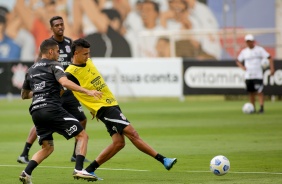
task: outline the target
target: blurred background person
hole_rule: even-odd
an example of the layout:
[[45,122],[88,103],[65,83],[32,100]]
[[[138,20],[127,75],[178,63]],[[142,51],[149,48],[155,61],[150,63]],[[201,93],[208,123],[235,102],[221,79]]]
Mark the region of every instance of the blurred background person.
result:
[[19,45],[15,43],[15,41],[8,36],[7,36],[5,32],[6,28],[6,18],[4,15],[0,15],[0,61],[17,61],[20,59],[21,49]]
[[[215,59],[214,56],[204,51],[202,47],[202,35],[198,36],[191,33],[196,30],[200,29],[199,22],[195,18],[190,15],[190,9],[186,0],[168,0],[169,6],[169,10],[162,13],[161,16],[161,24],[169,30],[173,32],[173,37],[175,41],[175,54],[171,56],[188,58],[192,59],[205,60]],[[192,31],[190,34],[182,31]]]
[[[261,63],[263,59],[265,59],[269,60],[270,71],[270,75],[274,75],[275,70],[274,68],[274,64],[270,54],[262,47],[258,45],[255,44],[255,39],[253,35],[248,33],[245,37],[246,46],[239,54],[236,61],[237,66],[241,68],[241,69],[245,71],[245,79],[246,91],[248,92],[250,104],[251,102],[256,110],[255,102],[256,98],[257,95],[260,107],[258,113],[264,113],[264,95],[263,91],[264,87],[263,80],[264,76],[263,75],[263,69]],[[257,111],[255,110],[254,110],[255,113]]]
[[[65,9],[66,5],[66,0],[56,0],[58,1],[52,0],[31,0],[27,5],[25,1],[26,0],[17,0],[17,1],[14,8],[16,13],[21,19],[21,21],[26,30],[30,32],[33,36],[35,41],[36,52],[38,52],[38,49],[41,42],[45,39],[49,37],[51,37],[52,33],[50,29],[49,28],[49,21],[51,17],[56,16],[60,16],[68,21],[67,16]],[[71,37],[73,36],[73,32],[71,31],[70,26],[67,21],[65,23],[66,33],[64,33]]]
[[184,0],[168,0],[169,5],[169,9],[168,10],[161,13],[160,21],[161,21],[162,26],[168,29],[169,30],[187,30],[192,29],[195,25],[196,23],[194,19],[189,16],[188,5],[186,1]]
[[[194,58],[197,56],[199,48],[200,48],[200,43],[196,41],[193,35],[181,35],[180,32],[184,30],[192,30],[194,26],[195,28],[196,23],[189,15],[188,6],[187,2],[184,0],[168,0],[169,5],[169,9],[161,14],[160,21],[162,26],[166,28],[166,30],[173,31],[173,35],[175,42],[178,46],[175,46],[176,50],[175,51],[175,56],[177,57],[181,57]],[[179,44],[179,42],[184,43],[186,44]]]
[[91,21],[90,24],[94,24],[96,31],[83,36],[91,45],[92,49],[90,55],[92,57],[132,57],[130,45],[127,40],[124,38],[123,33],[122,18],[119,12],[113,8],[100,10],[97,1],[89,0],[80,1],[78,0],[74,0],[73,8],[74,12],[73,17],[74,22],[76,28],[75,29],[78,34],[81,33],[82,25],[78,23],[82,19],[82,15],[85,14],[89,19]]
[[90,43],[92,48],[93,48],[90,52],[90,56],[93,57],[131,57],[131,50],[129,44],[125,38],[120,34],[121,28],[121,18],[117,10],[113,9],[106,9],[102,10],[103,15],[104,13],[109,18],[110,22],[106,33],[101,33],[99,32],[91,34],[85,37],[85,41],[86,40]]
[[[46,12],[41,8],[43,5],[41,1],[35,2],[37,1],[30,1],[29,5],[25,3],[25,0],[17,0],[17,1],[14,8],[16,13],[18,14],[24,27],[32,34],[35,40],[35,45],[37,53],[41,42],[45,39],[51,36],[51,31],[49,28],[49,24],[46,19],[45,17],[49,15],[47,14],[52,12]],[[48,4],[47,6],[52,6],[51,2],[50,0],[50,5]],[[47,9],[50,10],[50,7]],[[41,12],[44,11],[45,13]]]
[[157,53],[157,57],[171,57],[170,48],[170,42],[169,38],[165,37],[160,37],[157,41],[156,45],[155,45]]
[[189,16],[195,20],[197,24],[197,29],[208,30],[213,31],[210,33],[197,36],[197,40],[199,40],[200,41],[202,50],[209,55],[213,57],[210,58],[213,59],[214,58],[218,60],[221,58],[222,50],[222,49],[218,33],[219,27],[219,25],[215,17],[215,16],[207,5],[198,1],[199,0],[186,0],[188,6],[189,12]]
[[[148,0],[144,0],[146,1],[142,2],[141,15],[143,26],[143,28],[139,31],[149,31],[151,32],[162,31],[165,29],[160,25],[159,18],[160,11],[159,8],[159,4],[153,1]],[[138,39],[138,46],[139,56],[144,57],[157,57],[157,54],[156,45],[158,37],[156,36],[150,36],[148,37],[142,37]],[[132,43],[136,38],[133,40],[132,38]]]
[[9,11],[8,8],[4,7],[5,6],[0,6],[0,14],[4,16],[6,16],[5,17],[7,21],[7,26],[5,32],[7,35],[15,41],[15,43],[21,47],[20,60],[23,61],[33,61],[35,56],[35,45],[33,36],[25,29],[23,28],[22,23],[18,15],[13,11]]

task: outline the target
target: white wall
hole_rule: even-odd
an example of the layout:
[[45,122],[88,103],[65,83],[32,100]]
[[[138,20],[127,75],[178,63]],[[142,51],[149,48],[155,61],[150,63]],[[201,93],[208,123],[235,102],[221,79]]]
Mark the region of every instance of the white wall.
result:
[[182,75],[182,59],[178,58],[170,58],[166,59],[154,58],[147,59],[141,58],[92,58],[93,62],[102,75],[106,82],[109,86],[113,93],[117,96],[148,97],[178,97],[182,96],[182,86],[183,82]]

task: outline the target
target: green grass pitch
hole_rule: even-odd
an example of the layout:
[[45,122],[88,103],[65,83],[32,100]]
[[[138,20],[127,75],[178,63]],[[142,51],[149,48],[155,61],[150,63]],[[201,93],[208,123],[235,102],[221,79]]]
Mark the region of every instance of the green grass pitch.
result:
[[[178,161],[171,171],[167,171],[161,164],[154,159],[140,152],[127,140],[125,148],[97,170],[95,174],[105,179],[96,183],[107,184],[139,184],[143,183],[150,184],[225,184],[275,184],[282,183],[282,101],[265,101],[265,114],[257,114],[247,115],[242,113],[241,108],[246,101],[226,101],[220,97],[188,97],[183,103],[176,99],[138,99],[120,100],[120,105],[125,115],[131,122],[142,138],[160,153],[168,157],[176,157]],[[0,119],[1,123],[0,134],[0,184],[19,184],[18,176],[25,166],[16,162],[17,157],[21,153],[29,131],[33,124],[28,111],[30,100],[15,99],[11,101],[0,99]],[[75,164],[69,161],[73,150],[74,140],[65,140],[62,136],[54,134],[55,152],[32,173],[33,184],[76,184],[89,183],[85,181],[72,179],[72,173]],[[86,111],[88,118],[87,131],[89,138],[87,158],[93,160],[103,148],[109,144],[111,140],[102,122],[91,120],[90,114]],[[223,176],[215,176],[209,170],[209,162],[215,155],[224,155],[230,160],[231,166],[229,173]],[[37,142],[31,147],[30,157],[40,148]]]

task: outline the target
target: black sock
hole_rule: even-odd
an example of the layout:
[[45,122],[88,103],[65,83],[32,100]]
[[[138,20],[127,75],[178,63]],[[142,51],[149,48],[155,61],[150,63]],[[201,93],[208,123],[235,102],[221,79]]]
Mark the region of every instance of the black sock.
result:
[[93,172],[100,166],[96,161],[95,159],[85,170],[88,172]]
[[30,149],[32,145],[33,144],[31,144],[27,142],[26,141],[24,149],[21,155],[19,156],[25,156],[29,154]]
[[77,141],[75,141],[73,155],[73,157],[76,158],[76,149]]
[[158,153],[155,157],[155,159],[159,161],[163,164],[164,162],[164,158],[167,158],[162,155]]
[[26,168],[25,167],[25,172],[29,175],[31,175],[32,171],[38,166],[38,163],[36,161],[32,160],[30,160]]
[[76,162],[75,169],[78,170],[82,170],[83,168],[83,164],[85,157],[86,156],[80,155],[76,155]]

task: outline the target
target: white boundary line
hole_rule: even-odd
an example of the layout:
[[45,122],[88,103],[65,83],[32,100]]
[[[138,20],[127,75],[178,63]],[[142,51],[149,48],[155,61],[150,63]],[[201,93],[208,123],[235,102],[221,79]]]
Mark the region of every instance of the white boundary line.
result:
[[[121,171],[125,171],[142,172],[150,172],[150,170],[146,170],[130,169],[131,168],[123,169],[107,168],[97,168],[100,170],[106,170]],[[272,172],[230,172],[228,173],[237,174],[261,174],[278,175],[282,175],[282,173]],[[43,168],[62,169],[72,169],[75,167],[52,166],[37,166]],[[0,165],[0,167],[25,167],[25,165]],[[184,171],[182,172],[193,173],[208,173],[211,171]]]
[[[270,172],[229,172],[227,173],[238,174],[262,174],[277,175],[282,175],[282,173]],[[207,173],[212,171],[186,171],[184,172],[191,173]]]
[[[107,170],[122,171],[128,171],[143,172],[147,172],[151,170],[146,170],[130,169],[123,169],[107,168],[97,168],[100,170]],[[60,166],[39,166],[37,167],[45,168],[60,169],[74,169],[74,167]],[[20,165],[0,165],[0,167],[23,167],[27,166],[22,164]]]

